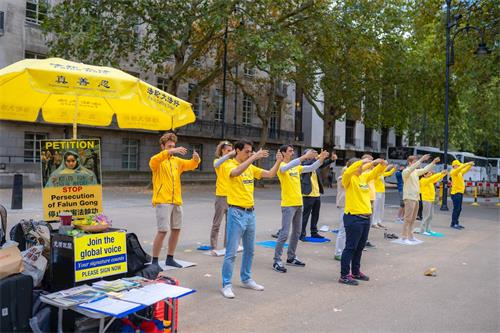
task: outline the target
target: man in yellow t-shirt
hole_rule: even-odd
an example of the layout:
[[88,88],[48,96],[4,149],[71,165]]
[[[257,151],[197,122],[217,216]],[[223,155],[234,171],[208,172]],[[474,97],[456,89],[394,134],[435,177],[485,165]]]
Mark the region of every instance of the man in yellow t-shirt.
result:
[[381,159],[373,160],[368,157],[362,160],[355,158],[350,159],[347,164],[347,168],[342,176],[342,185],[345,189],[345,205],[343,218],[346,235],[346,243],[341,258],[341,275],[338,283],[353,285],[359,285],[357,280],[368,281],[369,277],[360,271],[362,253],[367,241],[370,229],[370,217],[372,213],[372,209],[370,199],[370,191],[368,183],[373,180],[385,170],[387,166],[387,162]]
[[299,260],[295,253],[302,228],[302,195],[300,178],[301,174],[315,172],[322,164],[325,158],[329,156],[328,152],[322,151],[318,158],[313,164],[305,166],[301,165],[304,160],[315,158],[318,154],[313,150],[309,150],[300,157],[292,160],[294,153],[293,145],[282,145],[279,150],[283,156],[283,162],[281,163],[277,174],[281,185],[281,198],[282,224],[275,249],[273,268],[276,272],[286,273],[287,269],[283,265],[281,258],[284,245],[288,237],[291,225],[293,226],[287,253],[287,264],[294,266],[304,267],[306,264]]
[[180,177],[183,172],[196,169],[201,160],[198,154],[193,150],[192,160],[187,160],[176,157],[175,154],[186,155],[187,149],[183,147],[175,147],[177,140],[177,136],[173,133],[166,133],[160,139],[160,144],[162,151],[151,158],[149,164],[152,174],[153,192],[152,203],[155,208],[158,230],[153,243],[153,260],[152,264],[158,264],[158,257],[160,253],[163,242],[168,230],[170,230],[166,266],[183,267],[174,260],[174,254],[179,238],[183,215],[182,208],[181,185]]
[[254,251],[255,230],[254,196],[254,179],[271,178],[275,176],[283,157],[279,151],[276,155],[276,162],[270,170],[266,170],[256,167],[252,163],[259,159],[269,157],[269,151],[260,149],[257,153],[253,153],[252,142],[245,140],[239,140],[234,146],[236,153],[234,159],[224,163],[224,170],[229,176],[229,181],[227,193],[228,210],[227,215],[227,238],[226,251],[222,268],[222,287],[221,292],[224,297],[229,298],[234,298],[235,296],[232,290],[232,276],[237,250],[240,240],[242,240],[243,250],[242,261],[240,275],[242,283],[242,287],[259,291],[265,290],[263,286],[257,284],[251,277],[251,270]]
[[452,161],[452,169],[449,174],[450,174],[452,184],[451,191],[451,197],[453,204],[452,220],[450,227],[459,230],[465,228],[459,224],[459,219],[462,208],[463,195],[465,191],[465,184],[464,180],[463,175],[468,172],[471,167],[474,166],[474,162],[470,162],[463,164],[457,160]]

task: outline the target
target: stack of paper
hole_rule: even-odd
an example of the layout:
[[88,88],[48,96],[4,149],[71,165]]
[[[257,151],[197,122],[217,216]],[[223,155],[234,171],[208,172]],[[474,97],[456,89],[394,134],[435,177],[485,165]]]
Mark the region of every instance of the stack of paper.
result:
[[86,285],[76,287],[46,295],[44,297],[54,302],[67,307],[83,303],[92,301],[100,298],[105,297],[105,291],[98,290]]

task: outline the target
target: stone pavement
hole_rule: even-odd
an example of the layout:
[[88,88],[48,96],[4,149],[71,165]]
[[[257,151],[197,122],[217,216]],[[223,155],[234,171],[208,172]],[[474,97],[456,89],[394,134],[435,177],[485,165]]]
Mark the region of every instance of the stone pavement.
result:
[[[170,275],[179,279],[182,285],[196,289],[197,293],[183,299],[180,304],[180,332],[294,332],[298,331],[321,332],[345,331],[354,332],[431,332],[500,332],[500,264],[500,208],[491,204],[478,207],[464,206],[461,222],[466,228],[463,232],[448,228],[451,212],[441,212],[437,205],[432,229],[445,234],[445,238],[419,237],[426,242],[416,246],[397,245],[383,239],[383,231],[371,229],[370,239],[377,247],[364,252],[361,269],[372,279],[357,286],[338,285],[339,263],[333,259],[334,233],[324,233],[333,243],[316,244],[299,242],[297,254],[308,265],[304,268],[290,267],[285,275],[272,270],[273,249],[256,246],[253,269],[253,276],[257,282],[265,286],[265,291],[259,292],[239,288],[239,272],[241,253],[236,260],[234,279],[235,300],[224,299],[219,292],[222,257],[210,257],[196,250],[199,245],[208,243],[213,210],[212,186],[184,186],[185,219],[176,258],[198,263],[196,267],[171,271]],[[115,226],[122,227],[138,235],[146,251],[150,251],[155,231],[154,213],[150,203],[150,190],[142,187],[104,188],[105,213],[113,219]],[[271,240],[270,234],[280,227],[279,189],[276,185],[256,189],[257,241]],[[9,225],[22,218],[41,218],[41,196],[39,190],[27,188],[24,192],[24,209],[20,211],[9,211]],[[328,188],[323,200],[319,226],[325,225],[335,229],[341,212],[335,207],[334,192]],[[392,189],[387,195],[385,220],[390,232],[399,233],[402,227],[392,222],[397,212],[397,194]],[[0,203],[10,207],[10,190],[0,190]],[[437,267],[437,277],[427,277],[422,274],[429,267]]]

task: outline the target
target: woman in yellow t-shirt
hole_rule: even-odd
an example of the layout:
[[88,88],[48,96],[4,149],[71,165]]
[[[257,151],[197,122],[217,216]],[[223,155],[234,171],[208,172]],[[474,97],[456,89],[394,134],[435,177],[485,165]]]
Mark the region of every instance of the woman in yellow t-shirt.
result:
[[[216,189],[215,212],[213,219],[210,237],[210,245],[212,250],[212,254],[216,255],[214,251],[217,249],[217,245],[220,226],[223,218],[227,213],[228,208],[227,197],[228,176],[224,171],[224,165],[226,162],[234,157],[235,153],[233,146],[229,141],[221,141],[216,148],[216,158],[213,163],[216,174]],[[224,233],[224,248],[226,243],[226,238]]]

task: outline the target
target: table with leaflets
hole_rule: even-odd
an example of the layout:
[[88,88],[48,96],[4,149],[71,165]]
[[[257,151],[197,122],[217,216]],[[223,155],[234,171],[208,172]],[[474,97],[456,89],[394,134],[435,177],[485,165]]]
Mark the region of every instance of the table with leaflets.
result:
[[[110,281],[101,280],[92,284],[92,286],[85,285],[72,288],[41,296],[41,301],[58,308],[58,333],[63,332],[62,324],[63,310],[71,310],[93,319],[99,319],[99,333],[104,333],[110,326],[116,318],[123,318],[156,303],[163,301],[172,309],[172,316],[171,327],[176,327],[176,318],[174,301],[195,292],[195,290],[178,286],[172,285],[155,280],[150,280],[135,276],[137,277],[126,278]],[[106,318],[109,318],[106,324]]]

